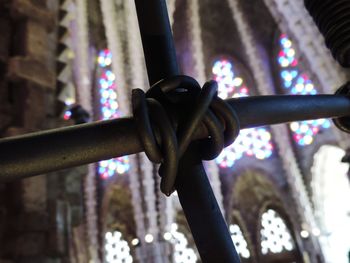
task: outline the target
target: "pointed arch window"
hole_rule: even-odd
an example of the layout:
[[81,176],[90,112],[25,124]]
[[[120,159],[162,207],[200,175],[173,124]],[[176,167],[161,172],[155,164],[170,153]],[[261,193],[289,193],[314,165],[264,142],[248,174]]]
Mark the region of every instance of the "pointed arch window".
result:
[[[240,134],[234,143],[223,150],[216,160],[220,167],[225,168],[232,167],[236,161],[240,159],[244,156],[253,156],[258,159],[262,160],[268,158],[272,155],[273,149],[270,132],[265,128],[254,128],[241,130]],[[219,96],[223,99],[249,96],[249,89],[245,84],[244,80],[238,73],[233,62],[226,58],[220,59],[214,62],[212,69],[212,78],[218,82]]]
[[263,213],[261,220],[261,232],[260,230],[261,238],[261,252],[263,255],[268,254],[276,254],[288,251],[292,251],[296,248],[291,234],[284,221],[281,217],[276,211],[272,209],[268,209],[267,211]]
[[[279,52],[277,58],[283,88],[286,93],[294,95],[313,95],[317,94],[317,91],[312,80],[310,78],[307,73],[300,68],[297,54],[292,42],[287,34],[281,34],[279,38]],[[316,135],[321,131],[319,130],[329,128],[331,124],[328,119],[319,119],[317,120],[312,120],[290,123],[290,128],[293,134],[293,138],[299,145],[303,146],[312,144]]]
[[245,238],[239,225],[235,224],[231,224],[229,227],[230,234],[233,242],[237,251],[237,252],[240,256],[241,257],[245,259],[249,259],[251,256],[251,254],[248,248],[248,244]]
[[[111,69],[112,61],[112,56],[111,52],[107,49],[100,51],[97,59],[98,69],[99,74],[98,77],[98,89],[99,91],[101,115],[100,120],[106,120],[120,117],[121,116],[117,99],[117,95],[116,90],[117,86],[115,82],[115,76]],[[105,179],[111,177],[116,174],[123,174],[127,172],[130,168],[129,159],[125,156],[99,162],[98,172],[101,177]]]
[[107,263],[132,263],[133,259],[130,253],[130,248],[128,242],[123,239],[122,234],[122,233],[118,231],[113,231],[115,232],[107,232],[105,235],[105,255],[106,253],[105,259]]
[[178,226],[176,223],[172,223],[170,233],[166,233],[164,236],[165,239],[170,241],[174,246],[174,250],[173,259],[175,263],[196,263],[198,259],[196,254],[194,250],[190,248],[189,243],[185,235],[179,231]]

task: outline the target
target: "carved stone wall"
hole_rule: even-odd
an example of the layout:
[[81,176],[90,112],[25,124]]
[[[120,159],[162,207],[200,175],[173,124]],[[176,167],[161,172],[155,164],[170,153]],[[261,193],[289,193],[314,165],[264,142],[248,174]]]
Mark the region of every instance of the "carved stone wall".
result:
[[[55,110],[56,100],[56,31],[57,7],[58,1],[46,0],[1,0],[0,5],[0,136],[5,137],[19,135],[30,132],[67,125],[58,118]],[[84,241],[84,234],[80,227],[83,219],[82,193],[81,182],[85,167],[54,173],[49,176],[43,175],[0,185],[0,262],[75,262],[76,252],[82,250],[76,236]]]

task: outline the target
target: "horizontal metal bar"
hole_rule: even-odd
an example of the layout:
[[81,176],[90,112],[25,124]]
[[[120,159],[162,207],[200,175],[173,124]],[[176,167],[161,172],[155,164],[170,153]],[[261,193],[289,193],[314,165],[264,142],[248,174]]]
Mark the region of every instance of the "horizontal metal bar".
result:
[[295,121],[308,120],[324,118],[334,118],[346,116],[350,116],[350,98],[342,95],[290,95],[286,96],[266,96],[246,97],[231,99],[227,101],[236,112],[240,122],[241,129],[266,125],[270,125]]
[[[107,159],[120,156],[132,154],[143,151],[142,145],[137,133],[133,118],[123,118],[112,120],[92,123],[57,129],[4,139],[0,140],[0,181],[6,181],[45,173]],[[294,121],[324,118],[336,118],[350,115],[350,99],[342,95],[321,95],[309,96],[264,96],[239,98],[226,100],[236,112],[240,121],[241,129]],[[204,126],[199,126],[194,135],[194,139],[204,138],[208,136],[208,132]],[[155,136],[160,140],[158,134]]]

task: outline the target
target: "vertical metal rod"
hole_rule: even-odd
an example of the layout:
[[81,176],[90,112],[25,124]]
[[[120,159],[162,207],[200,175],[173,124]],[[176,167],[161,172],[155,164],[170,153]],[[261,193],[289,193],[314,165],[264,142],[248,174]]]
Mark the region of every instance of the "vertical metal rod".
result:
[[[188,222],[200,255],[203,262],[212,262],[239,263],[240,261],[237,253],[235,249],[226,224],[218,205],[205,172],[202,162],[198,157],[198,152],[191,146],[179,163],[179,169],[175,186],[178,192],[179,198]],[[149,81],[151,85],[163,79],[178,75],[179,73],[174,44],[165,2],[164,0],[135,0],[145,57]]]
[[180,201],[199,253],[201,257],[202,262],[207,263],[225,262],[226,263],[239,263],[240,260],[234,246],[225,221],[222,215],[206,174],[201,160],[198,157],[199,155],[193,144],[182,158],[180,162],[175,186],[177,190]]
[[135,0],[136,7],[139,24],[143,46],[149,80],[151,86],[162,79],[174,76],[179,75],[179,70],[176,57],[176,53],[167,10],[165,0]]

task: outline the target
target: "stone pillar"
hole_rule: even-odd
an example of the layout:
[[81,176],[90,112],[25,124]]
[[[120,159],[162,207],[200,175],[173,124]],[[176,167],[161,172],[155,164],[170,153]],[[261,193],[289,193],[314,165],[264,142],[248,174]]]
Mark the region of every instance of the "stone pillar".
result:
[[[55,52],[49,45],[49,36],[55,24],[55,15],[46,8],[46,1],[14,0],[1,0],[0,5],[0,33],[1,37],[0,52],[0,98],[1,102],[0,113],[0,131],[3,136],[12,136],[47,128],[47,116],[52,110],[53,104],[48,104],[55,97],[55,75],[53,65],[49,60],[49,53]],[[14,182],[2,186],[4,193],[1,199],[5,208],[0,207],[0,220],[3,227],[0,231],[4,236],[4,242],[0,251],[0,259],[9,260],[15,262],[41,262],[48,258],[47,251],[47,234],[50,228],[47,210],[47,184],[46,175],[40,176]]]
[[[0,45],[0,137],[11,123],[12,119],[11,112],[11,106],[8,100],[8,87],[5,75],[6,65],[9,55],[10,39],[12,31],[11,20],[8,13],[6,12],[7,8],[6,9],[7,4],[6,1],[0,0],[0,34],[1,38]],[[6,184],[0,184],[0,247],[4,248],[5,246],[4,242],[6,241],[4,233],[6,228],[6,216],[8,212],[6,206]],[[0,250],[0,262],[2,262],[3,254],[4,252]]]

